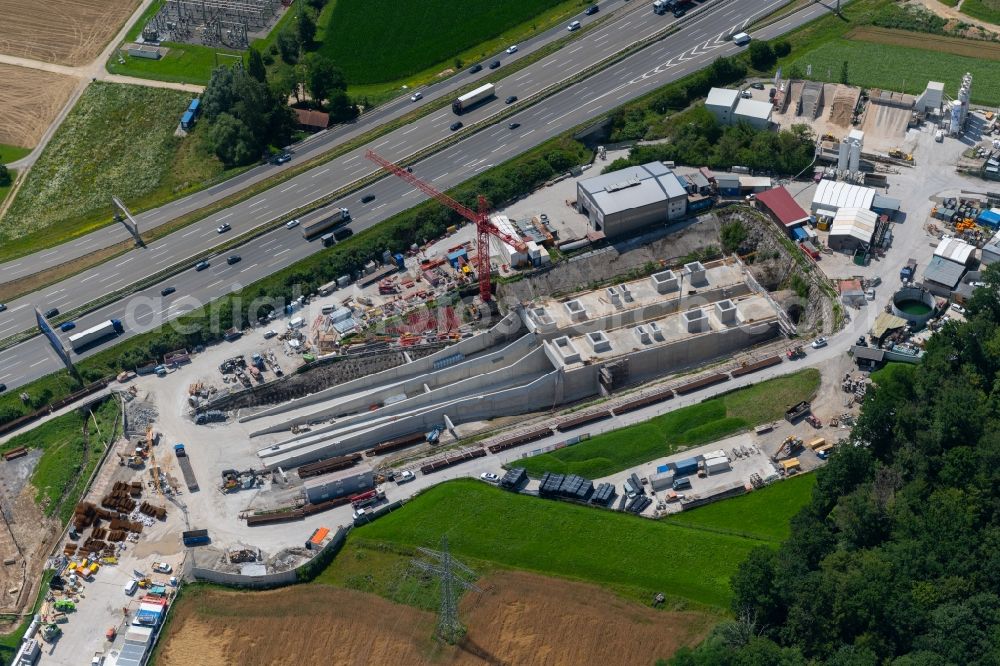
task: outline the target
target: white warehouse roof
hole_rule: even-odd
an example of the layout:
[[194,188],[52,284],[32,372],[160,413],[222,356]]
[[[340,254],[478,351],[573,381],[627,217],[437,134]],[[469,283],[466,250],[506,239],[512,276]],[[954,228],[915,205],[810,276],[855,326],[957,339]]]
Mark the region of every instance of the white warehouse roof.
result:
[[934,255],[962,264],[967,264],[975,248],[970,244],[956,238],[946,238],[941,240],[934,252]]
[[875,189],[854,185],[849,183],[824,179],[818,185],[812,201],[813,208],[857,208],[870,209],[875,195]]
[[833,219],[830,229],[830,236],[850,236],[864,243],[869,243],[873,236],[878,217],[873,211],[862,208],[840,208]]
[[763,120],[770,120],[773,106],[770,103],[751,99],[741,99],[735,110],[735,114],[738,120],[741,117],[758,119]]
[[581,181],[577,184],[583,191],[589,194],[597,206],[607,215],[643,207],[658,202],[687,196],[687,191],[672,171],[660,162],[653,162],[642,165],[630,167]]
[[712,87],[706,99],[705,105],[708,107],[724,107],[731,110],[739,98],[739,91],[734,89],[716,88]]

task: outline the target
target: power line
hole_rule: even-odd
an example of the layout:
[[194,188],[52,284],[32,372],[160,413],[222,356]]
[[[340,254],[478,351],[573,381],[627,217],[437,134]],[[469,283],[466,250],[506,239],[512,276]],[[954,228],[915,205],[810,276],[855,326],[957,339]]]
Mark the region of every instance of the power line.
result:
[[437,628],[438,636],[449,643],[455,644],[464,633],[464,629],[458,617],[457,600],[460,593],[466,591],[483,592],[470,579],[476,576],[473,570],[451,556],[448,544],[447,536],[442,536],[440,550],[433,550],[426,548],[416,548],[424,559],[415,558],[410,562],[413,568],[436,577],[439,581],[440,598]]

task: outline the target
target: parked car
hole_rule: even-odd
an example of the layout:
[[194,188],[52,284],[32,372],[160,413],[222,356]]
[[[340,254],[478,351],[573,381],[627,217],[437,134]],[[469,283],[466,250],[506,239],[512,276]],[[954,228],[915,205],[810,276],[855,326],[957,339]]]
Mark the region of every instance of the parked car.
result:
[[506,98],[505,103],[507,104],[511,104],[517,101],[518,101],[518,97],[515,95],[511,95]]
[[270,339],[277,336],[277,331],[276,331],[272,329],[267,331],[263,334],[264,339]]
[[818,349],[826,346],[829,343],[825,337],[819,337],[810,344],[814,349]]
[[474,74],[479,72],[483,69],[481,64],[475,64],[475,65],[471,67],[468,71],[470,74]]
[[300,225],[300,220],[297,218],[291,220],[286,223],[286,228],[291,229],[296,227]]
[[71,321],[63,322],[59,327],[61,331],[66,332],[74,329],[76,326],[75,322]]
[[498,60],[493,60],[489,65],[489,69],[493,70],[499,68],[501,64],[502,63]]
[[51,308],[45,312],[44,315],[47,318],[51,318],[55,317],[59,315],[59,308]]
[[411,97],[411,102],[415,102],[418,101],[423,98],[423,96],[421,92],[415,92]]
[[456,131],[462,128],[463,127],[463,123],[459,121],[456,121],[450,125],[450,130],[452,131]]
[[506,53],[508,54],[512,54],[516,53],[518,49],[518,45],[511,45],[506,49]]
[[227,223],[223,223],[217,227],[217,233],[221,234],[231,230],[231,226]]
[[953,310],[960,314],[964,314],[966,313],[966,309],[964,307],[957,303],[952,303],[950,307]]
[[510,130],[513,130],[518,128],[522,125],[519,124],[521,123],[513,122],[508,125]]
[[415,476],[411,470],[405,470],[396,476],[396,483],[400,484],[415,480]]
[[175,293],[176,289],[177,288],[171,287],[166,287],[161,290],[161,296],[167,296],[171,294]]
[[750,84],[751,89],[752,88],[758,90],[764,90],[765,87],[763,83],[757,82]]
[[167,574],[172,572],[172,567],[168,564],[163,562],[153,563],[152,568],[153,570],[159,573]]
[[485,472],[480,475],[481,480],[491,483],[497,483],[499,480],[499,476],[493,473]]
[[199,262],[195,266],[195,271],[202,271],[210,267],[210,263],[204,260]]
[[595,14],[599,12],[599,6],[597,5],[592,5],[586,9],[584,13],[589,16]]
[[233,265],[241,261],[241,256],[239,255],[232,255],[227,258],[227,262],[229,265]]
[[371,202],[375,200],[375,195],[371,194],[367,194],[361,198],[361,202],[362,204],[366,204]]
[[6,304],[0,303],[0,312],[2,312],[6,310],[7,308]]
[[875,290],[874,288],[870,288],[866,290],[865,295],[867,300],[872,301],[875,299]]

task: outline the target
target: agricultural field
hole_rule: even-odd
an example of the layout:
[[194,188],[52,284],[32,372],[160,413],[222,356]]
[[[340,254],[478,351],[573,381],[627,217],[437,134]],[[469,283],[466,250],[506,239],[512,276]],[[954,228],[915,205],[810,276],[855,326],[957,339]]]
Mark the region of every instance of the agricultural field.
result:
[[995,25],[1000,27],[1000,0],[963,0],[960,11],[969,16]]
[[[972,103],[994,105],[1000,104],[1000,63],[982,58],[966,57],[936,50],[931,57],[926,49],[842,39],[834,39],[795,59],[792,65],[796,71],[804,73],[808,66],[812,65],[812,78],[830,82],[840,82],[843,63],[848,62],[848,84],[871,88],[882,88],[914,94],[922,92],[928,80],[944,81],[946,94],[956,96],[963,73],[973,73]],[[927,35],[913,35],[913,42],[934,44]],[[914,62],[920,62],[919,72],[914,70]]]
[[675,410],[641,423],[599,435],[576,445],[525,459],[517,462],[532,475],[539,476],[546,471],[568,474],[573,473],[589,478],[599,478],[681,450],[721,439],[764,422],[780,419],[788,406],[812,397],[818,389],[820,379],[818,370],[808,369],[794,374],[770,380],[693,405]]
[[477,581],[484,594],[467,594],[459,604],[459,615],[468,632],[456,647],[433,640],[435,614],[358,591],[318,584],[303,585],[270,592],[254,593],[228,591],[204,586],[188,587],[175,604],[154,657],[157,666],[185,666],[196,663],[238,663],[245,666],[281,664],[341,664],[474,665],[500,663],[578,664],[616,661],[631,664],[651,664],[658,658],[670,656],[677,648],[700,642],[717,618],[700,613],[657,610],[625,600],[594,586],[519,572],[497,571]]
[[[419,3],[400,3],[389,0],[338,0],[333,10],[322,14],[327,23],[321,26],[323,41],[319,50],[328,56],[342,69],[349,84],[353,86],[397,82],[421,73],[434,75],[455,66],[454,59],[472,62],[537,33],[581,10],[588,2],[570,0],[554,3],[550,0],[508,0],[504,2],[489,0],[470,0],[459,4],[446,0],[429,0]],[[384,44],[386,48],[358,49],[357,44]]]
[[223,168],[215,158],[198,149],[197,133],[184,141],[173,134],[181,114],[189,102],[189,94],[170,90],[99,82],[90,85],[57,131],[30,173],[0,224],[0,258],[6,259],[71,239],[110,223],[110,194],[116,194],[135,211],[175,197],[220,174]]
[[[396,547],[436,546],[445,535],[455,556],[488,565],[520,569],[600,584],[646,603],[654,592],[663,592],[681,604],[726,609],[730,598],[729,578],[752,548],[767,541],[637,518],[629,515],[508,493],[476,481],[458,480],[433,487],[399,510],[353,532],[347,543],[358,541],[369,544],[386,543]],[[336,580],[337,560],[316,581]]]
[[0,162],[8,162],[23,156],[7,151],[7,146],[29,148],[35,146],[66,103],[78,82],[74,77],[39,70],[0,64],[0,108],[3,112],[0,116]]
[[139,0],[50,0],[40,6],[18,0],[0,0],[0,53],[70,66],[89,64],[98,55],[139,5]]

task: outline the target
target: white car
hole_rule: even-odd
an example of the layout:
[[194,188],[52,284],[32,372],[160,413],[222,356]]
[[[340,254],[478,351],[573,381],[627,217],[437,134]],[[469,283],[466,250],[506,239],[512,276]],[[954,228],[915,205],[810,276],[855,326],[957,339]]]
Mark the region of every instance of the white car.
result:
[[272,329],[267,331],[263,334],[264,339],[270,339],[276,336],[277,336],[277,331],[276,331]]
[[512,45],[506,49],[506,53],[508,54],[512,54],[517,52],[518,48],[518,46],[516,45]]
[[415,92],[411,97],[411,102],[415,102],[418,101],[423,98],[423,96],[421,92]]
[[300,220],[296,218],[291,220],[286,223],[286,228],[291,229],[296,227],[300,225]]
[[814,349],[818,349],[827,346],[827,339],[824,337],[819,337],[810,344]]
[[485,481],[489,483],[497,483],[499,480],[499,476],[493,473],[485,472],[480,475],[481,480]]
[[396,476],[396,483],[400,484],[412,481],[416,478],[412,471],[404,470]]
[[957,303],[952,303],[950,307],[953,310],[960,314],[964,314],[966,313],[966,309],[964,307]]
[[866,299],[872,302],[875,298],[875,289],[873,288],[869,288],[865,293]]
[[172,572],[172,567],[168,564],[163,562],[153,563],[152,569],[159,573],[168,574]]

